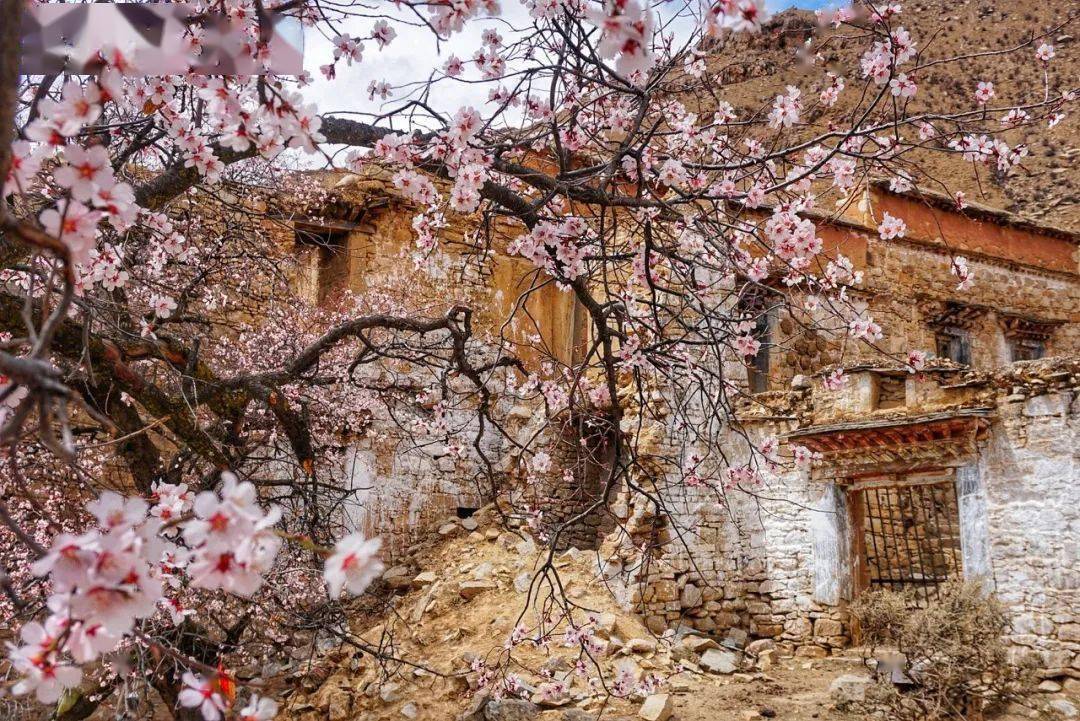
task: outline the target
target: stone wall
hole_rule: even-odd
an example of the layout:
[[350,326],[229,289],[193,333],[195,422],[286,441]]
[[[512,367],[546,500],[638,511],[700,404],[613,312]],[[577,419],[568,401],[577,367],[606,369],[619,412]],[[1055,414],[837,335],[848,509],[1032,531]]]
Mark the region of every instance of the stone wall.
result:
[[975,278],[971,288],[963,292],[956,291],[956,278],[950,272],[950,256],[944,252],[902,242],[888,242],[873,238],[869,245],[869,261],[862,285],[872,293],[868,310],[885,329],[884,348],[890,352],[903,355],[913,348],[935,353],[934,319],[943,314],[943,304],[950,301],[968,306],[971,310],[968,331],[971,338],[972,368],[989,371],[1012,361],[1006,352],[1003,318],[1014,315],[1060,323],[1053,331],[1047,344],[1047,355],[1065,356],[1080,353],[1080,326],[1072,320],[1080,316],[1080,293],[1075,274],[1057,273],[1018,265],[979,259],[968,260]]
[[[865,424],[891,432],[920,418],[955,419],[979,428],[978,439],[946,438],[936,429],[923,448],[908,447],[909,458],[885,448],[827,458],[809,471],[783,466],[751,492],[672,484],[662,489],[669,517],[651,518],[642,499],[627,495],[623,523],[628,537],[608,544],[606,557],[617,559],[626,602],[639,610],[653,630],[682,626],[722,635],[730,627],[744,628],[754,637],[773,638],[800,656],[822,656],[851,643],[846,605],[861,588],[852,544],[856,516],[848,505],[849,473],[865,475],[877,466],[885,476],[906,482],[944,478],[955,485],[957,506],[949,509],[959,527],[943,534],[945,546],[959,538],[964,576],[987,579],[1012,616],[1016,648],[1037,651],[1044,675],[1080,675],[1077,620],[1080,616],[1080,570],[1077,565],[1080,522],[1080,473],[1078,433],[1080,370],[1075,359],[1018,363],[996,374],[966,372],[950,366],[908,377],[900,406],[875,407],[876,372],[854,372],[844,391],[825,391],[819,384],[787,394],[790,420],[746,417],[743,422],[751,440],[822,430],[823,437]],[[642,545],[642,528],[660,529],[654,552],[643,558],[631,550]],[[748,456],[730,442],[724,449],[734,465]],[[676,454],[677,444],[662,451]]]
[[[829,649],[847,645],[844,610],[815,571],[815,553],[823,552],[826,532],[817,519],[833,509],[824,509],[826,488],[811,482],[808,474],[792,470],[768,476],[761,487],[748,491],[671,483],[660,491],[669,515],[661,520],[650,515],[648,499],[626,493],[616,508],[622,510],[620,525],[626,537],[609,539],[603,558],[616,560],[626,602],[640,612],[653,632],[682,627],[722,636],[731,628],[745,629],[754,637],[775,639],[790,652],[808,656],[826,655]],[[791,427],[790,423],[768,421],[746,424],[747,435],[754,441],[781,434]],[[734,465],[749,457],[747,451],[730,442],[723,450]],[[643,555],[636,552],[645,543],[654,551]],[[646,529],[660,531],[648,539]]]
[[1071,388],[1050,386],[1033,393],[1022,387],[1010,388],[998,403],[999,420],[980,460],[988,514],[989,553],[995,592],[1013,613],[1013,641],[1021,648],[1037,651],[1046,675],[1067,674],[1080,679],[1080,402],[1075,385]]

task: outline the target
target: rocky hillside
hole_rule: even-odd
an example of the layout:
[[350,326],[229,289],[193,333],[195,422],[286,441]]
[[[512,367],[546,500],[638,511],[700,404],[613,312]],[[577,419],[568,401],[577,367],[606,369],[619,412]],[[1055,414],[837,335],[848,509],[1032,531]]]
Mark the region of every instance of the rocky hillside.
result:
[[[1047,70],[1051,96],[1080,88],[1080,6],[1073,0],[916,0],[902,3],[902,14],[894,23],[908,29],[917,43],[920,65],[960,55],[972,55],[959,63],[946,63],[926,68],[915,75],[920,88],[908,111],[950,112],[974,109],[973,94],[979,81],[993,81],[997,94],[993,102],[1005,106],[1042,95],[1043,70],[1035,58],[1035,46],[1049,41],[1057,51]],[[819,29],[813,13],[792,9],[774,17],[760,36],[741,35],[710,51],[708,59],[712,97],[701,103],[702,110],[715,101],[728,101],[744,114],[767,110],[778,90],[789,84],[799,87],[808,101],[816,101],[824,70],[844,77],[847,88],[834,108],[803,117],[811,124],[802,131],[810,135],[826,130],[831,122],[842,126],[863,93],[859,57],[869,44],[852,29]],[[1010,145],[1027,143],[1031,156],[1007,178],[997,178],[983,166],[976,172],[956,156],[929,154],[912,159],[927,172],[917,180],[921,186],[948,193],[963,190],[969,200],[1011,211],[1034,220],[1080,231],[1080,101],[1066,108],[1066,118],[1050,130],[1045,122],[1032,127],[1012,130],[1004,137]],[[811,66],[796,59],[809,37],[822,56]],[[1051,32],[1048,37],[1009,55],[998,52],[1029,41],[1032,33]],[[999,126],[997,114],[983,120],[988,128]]]

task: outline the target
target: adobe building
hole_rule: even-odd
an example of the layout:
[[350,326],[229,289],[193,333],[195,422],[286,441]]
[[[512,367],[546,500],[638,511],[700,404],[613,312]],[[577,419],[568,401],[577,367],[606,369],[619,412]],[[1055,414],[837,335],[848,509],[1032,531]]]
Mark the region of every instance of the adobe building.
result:
[[[901,195],[877,186],[840,219],[816,219],[827,252],[843,252],[864,275],[858,294],[886,332],[885,350],[897,354],[922,348],[934,357],[918,374],[855,346],[846,336],[806,333],[779,287],[758,309],[757,328],[764,350],[747,365],[733,359],[729,369],[748,391],[736,415],[751,441],[772,436],[814,452],[812,464],[771,473],[754,493],[729,493],[720,504],[711,489],[672,482],[660,488],[669,517],[655,518],[652,504],[624,491],[611,504],[616,518],[585,517],[565,535],[563,543],[597,550],[603,571],[628,606],[638,609],[654,632],[687,626],[713,634],[740,627],[755,637],[775,639],[800,655],[824,655],[853,641],[845,605],[867,588],[911,589],[925,603],[947,579],[976,578],[991,586],[1012,613],[1014,644],[1038,652],[1045,676],[1080,675],[1080,453],[1077,436],[1080,376],[1080,285],[1077,235],[981,207],[956,212],[951,199],[928,194]],[[548,282],[531,291],[536,271],[525,261],[473,243],[465,219],[453,219],[446,234],[451,254],[487,253],[480,263],[448,262],[428,286],[416,285],[409,294],[441,312],[451,300],[472,305],[488,342],[526,354],[536,347],[570,364],[585,327],[571,296]],[[297,220],[295,243],[309,297],[323,300],[340,287],[371,291],[383,280],[392,284],[413,246],[412,210],[378,169],[341,179],[320,217]],[[490,500],[465,463],[444,450],[408,448],[392,430],[343,441],[342,475],[364,492],[356,523],[397,543],[455,513],[462,515]],[[599,492],[594,471],[545,487],[548,523],[574,517]],[[686,431],[651,420],[655,454],[671,459],[701,453]],[[882,241],[875,228],[885,211],[906,221],[906,237]],[[977,281],[961,293],[950,270],[953,254],[966,256]],[[748,455],[744,440],[734,434],[715,441],[734,463]],[[514,463],[509,445],[492,435],[487,450],[509,470]],[[503,408],[525,433],[536,424],[532,408]],[[501,326],[515,304],[528,304],[528,326]],[[823,379],[841,363],[848,379],[841,389],[828,389]]]

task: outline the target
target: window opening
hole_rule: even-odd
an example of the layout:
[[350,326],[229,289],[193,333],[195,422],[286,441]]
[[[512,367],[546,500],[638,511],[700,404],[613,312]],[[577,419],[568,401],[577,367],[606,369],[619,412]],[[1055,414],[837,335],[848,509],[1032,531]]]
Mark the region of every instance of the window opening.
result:
[[961,364],[970,365],[971,357],[970,335],[966,330],[952,327],[938,331],[936,339],[938,357],[949,359]]
[[760,344],[759,349],[747,365],[749,391],[754,394],[769,391],[770,352],[772,344],[772,325],[771,321],[772,309],[769,302],[769,296],[762,288],[750,287],[739,299],[738,308],[742,319],[753,323],[751,334]]
[[313,265],[310,271],[312,275],[310,279],[315,302],[322,303],[334,292],[343,288],[348,282],[349,266],[347,248],[347,231],[323,228],[307,227],[295,229],[295,239],[297,247],[307,249],[313,256]]
[[1008,315],[1002,315],[1000,321],[1005,337],[1009,356],[1006,360],[1010,362],[1039,359],[1045,356],[1047,343],[1052,335],[1057,324],[1053,322]]

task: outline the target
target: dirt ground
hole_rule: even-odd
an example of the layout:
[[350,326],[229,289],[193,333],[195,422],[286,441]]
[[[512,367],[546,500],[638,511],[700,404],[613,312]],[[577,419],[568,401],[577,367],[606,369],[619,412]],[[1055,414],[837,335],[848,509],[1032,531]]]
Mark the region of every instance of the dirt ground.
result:
[[849,719],[854,717],[835,710],[829,692],[829,687],[834,678],[857,668],[858,659],[838,658],[802,662],[794,659],[783,661],[761,677],[746,680],[713,676],[690,677],[688,692],[674,694],[675,710],[672,718],[681,721],[711,721],[715,719],[731,719],[735,721],[750,721],[754,719],[773,718],[795,721]]

